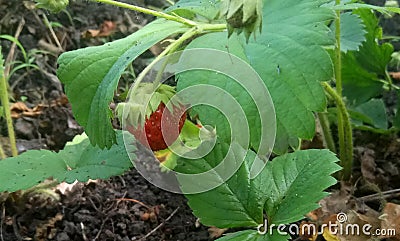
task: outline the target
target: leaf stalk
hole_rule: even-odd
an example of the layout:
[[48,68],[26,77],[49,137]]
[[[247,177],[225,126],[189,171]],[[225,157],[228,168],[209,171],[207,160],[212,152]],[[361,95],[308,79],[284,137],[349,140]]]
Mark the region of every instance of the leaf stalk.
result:
[[181,23],[189,26],[192,27],[197,25],[197,23],[188,19],[182,17],[177,15],[173,15],[162,12],[149,9],[126,3],[120,2],[113,0],[90,0],[92,1],[111,5],[139,12],[146,14],[152,15],[156,17],[160,17],[169,20]]
[[8,134],[10,142],[12,156],[17,156],[18,154],[16,143],[15,134],[13,126],[13,122],[11,116],[11,112],[9,107],[10,105],[9,101],[9,97],[6,78],[4,71],[4,62],[3,57],[1,53],[1,45],[0,48],[0,98],[2,106],[3,106],[5,118],[7,123]]
[[330,124],[327,115],[327,113],[318,113],[318,117],[321,128],[323,132],[323,134],[326,146],[329,150],[335,153],[337,152],[335,144],[330,127]]
[[322,82],[323,86],[326,92],[332,97],[336,104],[338,111],[338,116],[340,115],[342,118],[343,124],[342,122],[342,127],[344,131],[342,138],[343,146],[339,146],[340,150],[340,158],[341,162],[340,163],[343,169],[341,175],[341,179],[345,181],[350,180],[352,172],[353,153],[352,132],[352,128],[350,120],[350,116],[342,97],[337,93],[337,90],[333,89],[327,82]]
[[184,42],[190,39],[199,34],[206,32],[215,32],[222,31],[226,29],[226,24],[201,24],[194,27],[193,27],[184,33],[181,37],[174,41],[148,65],[140,74],[135,81],[135,84],[130,93],[135,93],[140,84],[144,78],[157,62],[159,61],[165,56],[170,53],[172,53],[176,51]]
[[[345,105],[343,101],[342,90],[342,70],[341,47],[341,10],[335,10],[336,14],[335,25],[335,37],[336,41],[335,54],[334,65],[335,69],[336,89],[335,94],[331,93],[333,89],[327,88],[328,84],[324,83],[325,88],[332,97],[334,98],[339,110],[337,115],[338,121],[339,151],[340,158],[343,169],[341,177],[343,181],[349,181],[351,177],[351,172],[353,160],[352,126],[351,128],[350,118]],[[335,0],[336,5],[340,5],[341,1],[339,0]]]

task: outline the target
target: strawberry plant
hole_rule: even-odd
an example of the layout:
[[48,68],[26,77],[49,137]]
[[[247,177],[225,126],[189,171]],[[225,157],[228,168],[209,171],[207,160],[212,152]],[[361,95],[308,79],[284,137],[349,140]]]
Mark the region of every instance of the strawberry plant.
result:
[[[323,191],[337,182],[331,175],[342,169],[338,177],[346,182],[351,179],[353,153],[352,127],[368,126],[372,129],[387,129],[377,113],[369,110],[383,104],[376,97],[386,88],[396,88],[387,76],[386,68],[393,50],[390,45],[376,42],[381,37],[376,19],[371,9],[383,13],[400,12],[398,8],[374,6],[351,1],[311,0],[286,1],[280,0],[257,1],[237,0],[182,0],[161,12],[111,0],[93,0],[99,2],[153,15],[159,18],[127,37],[102,45],[66,52],[59,57],[58,77],[64,84],[75,118],[85,129],[86,135],[78,136],[59,153],[47,151],[31,151],[1,162],[0,191],[14,191],[27,188],[50,177],[69,182],[108,177],[121,174],[133,166],[155,185],[170,191],[184,193],[194,213],[202,223],[222,228],[240,228],[245,230],[221,238],[218,240],[287,240],[289,236],[274,232],[264,234],[256,229],[266,221],[271,224],[287,224],[302,219],[306,213],[316,208],[318,201],[328,194]],[[117,113],[123,130],[114,130],[110,120],[116,117],[109,106],[122,73],[134,60],[152,46],[166,39],[171,43],[137,77],[126,102],[118,104]],[[315,134],[315,112],[319,117],[329,150],[300,150],[301,139],[311,139]],[[328,111],[338,128],[339,158],[335,155],[336,146],[331,135]],[[162,83],[166,74],[177,81],[176,91]],[[174,164],[160,168],[159,162],[160,156],[174,160]],[[146,146],[155,151],[169,148],[154,155]],[[191,122],[200,121],[201,127],[197,127]],[[40,7],[45,7],[46,1],[40,1]],[[277,156],[269,161],[271,152]]]

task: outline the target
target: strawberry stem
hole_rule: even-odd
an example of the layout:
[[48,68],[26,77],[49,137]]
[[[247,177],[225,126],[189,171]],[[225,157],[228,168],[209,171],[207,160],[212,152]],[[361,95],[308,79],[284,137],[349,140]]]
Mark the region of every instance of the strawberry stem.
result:
[[135,93],[136,90],[143,79],[145,77],[158,61],[159,61],[165,56],[170,53],[174,52],[186,41],[197,35],[202,34],[206,32],[218,32],[226,30],[226,24],[206,24],[200,23],[195,26],[191,28],[182,35],[181,37],[174,41],[162,52],[140,73],[135,82],[135,86],[133,88],[131,93]]
[[92,1],[111,5],[143,13],[151,15],[173,21],[181,23],[189,26],[192,27],[197,25],[197,23],[188,19],[182,17],[177,15],[173,15],[162,12],[149,9],[126,3],[120,2],[113,0],[90,0]]
[[161,53],[142,71],[136,79],[133,87],[131,90],[131,94],[134,94],[140,85],[144,78],[150,71],[158,61],[159,61],[165,56],[173,50],[177,48],[181,44],[192,37],[197,34],[197,29],[198,28],[194,27],[188,31],[184,33],[181,37],[171,44]]
[[337,90],[333,89],[328,83],[324,82],[322,84],[326,92],[333,98],[336,103],[337,109],[338,109],[338,113],[342,118],[343,123],[342,123],[344,131],[343,132],[343,141],[345,144],[345,146],[339,146],[341,162],[341,165],[343,169],[341,175],[341,179],[345,181],[350,180],[352,171],[352,163],[353,159],[352,154],[353,154],[352,135],[352,129],[350,120],[350,116],[342,97],[337,93]]

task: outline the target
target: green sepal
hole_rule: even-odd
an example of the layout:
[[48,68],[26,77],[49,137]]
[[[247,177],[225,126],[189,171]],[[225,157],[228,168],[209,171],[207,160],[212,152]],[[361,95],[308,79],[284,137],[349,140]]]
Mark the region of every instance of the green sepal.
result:
[[[143,126],[146,119],[150,117],[159,107],[160,103],[164,103],[167,109],[172,112],[174,106],[180,106],[181,104],[180,100],[176,98],[172,98],[176,92],[174,87],[164,84],[157,85],[156,83],[141,83],[138,87],[134,93],[130,92],[130,96],[128,101],[124,103],[119,103],[116,108],[116,113],[119,120],[128,121],[129,124],[135,126],[133,127]],[[166,105],[170,102],[171,100],[171,105]]]
[[230,36],[236,30],[239,34],[244,31],[245,37],[248,42],[250,35],[255,32],[258,28],[261,33],[262,27],[262,16],[263,0],[226,0],[221,2],[220,9],[220,16],[225,16],[227,22],[228,36]]

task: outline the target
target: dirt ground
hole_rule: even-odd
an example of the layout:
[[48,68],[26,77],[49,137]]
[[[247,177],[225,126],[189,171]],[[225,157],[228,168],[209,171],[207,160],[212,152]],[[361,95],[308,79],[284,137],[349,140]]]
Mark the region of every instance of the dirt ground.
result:
[[3,228],[3,240],[25,240],[29,237],[35,240],[50,240],[65,241],[74,240],[78,241],[93,240],[147,240],[151,241],[170,240],[193,240],[197,241],[204,240],[210,240],[206,227],[197,224],[195,217],[191,214],[191,210],[187,207],[185,198],[181,195],[175,195],[161,190],[148,183],[135,170],[122,176],[113,178],[109,180],[76,185],[71,192],[61,196],[60,201],[54,201],[49,198],[43,203],[43,196],[32,196],[24,203],[19,206],[9,203],[5,204],[5,221]]
[[[15,199],[13,195],[5,202],[0,199],[1,208],[0,241],[29,240],[83,241],[92,240],[120,240],[124,241],[135,240],[158,241],[162,240],[181,241],[200,241],[213,240],[207,227],[200,224],[192,214],[184,196],[163,191],[150,184],[134,170],[124,175],[106,180],[77,184],[63,195],[59,189],[52,193],[29,193],[21,198]],[[80,1],[73,1],[65,13],[51,14],[45,11],[32,9],[28,2],[13,0],[0,0],[0,33],[14,36],[16,34],[29,55],[42,71],[31,69],[16,72],[9,81],[14,101],[20,103],[13,106],[14,123],[18,140],[18,148],[20,152],[31,149],[49,149],[58,151],[77,134],[83,131],[73,118],[70,106],[55,75],[57,67],[56,59],[61,52],[98,44],[126,36],[152,20],[151,17],[108,6]],[[355,179],[369,180],[357,182],[354,195],[360,197],[376,193],[375,184],[382,191],[400,189],[400,137],[396,134],[385,136],[363,132],[356,132],[355,162]],[[8,41],[1,41],[4,57],[21,60],[21,52]],[[157,50],[152,49],[141,56],[133,65],[134,73],[138,73]],[[400,35],[398,26],[389,21],[384,21],[390,35]],[[128,72],[122,79],[119,90],[121,94],[132,80]],[[382,203],[380,199],[371,199],[366,203],[378,211]],[[160,1],[152,1],[136,0],[139,5],[149,4],[161,8]],[[6,132],[4,123],[0,123],[0,136],[5,136]],[[396,106],[396,98],[388,96],[387,101]],[[400,197],[392,196],[389,201],[400,203]],[[53,32],[45,25],[46,21],[52,22]],[[15,53],[9,55],[11,49],[15,49]],[[33,51],[39,49],[47,51]],[[5,139],[0,137],[0,142]]]

